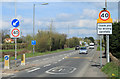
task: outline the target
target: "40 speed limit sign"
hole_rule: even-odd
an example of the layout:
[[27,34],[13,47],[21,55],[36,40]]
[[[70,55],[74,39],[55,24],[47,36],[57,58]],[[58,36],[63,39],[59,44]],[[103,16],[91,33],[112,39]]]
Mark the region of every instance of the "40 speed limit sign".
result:
[[16,27],[18,28],[12,28],[10,32],[10,37],[13,38],[20,38],[20,28]]
[[99,14],[100,19],[104,21],[108,20],[110,17],[110,12],[107,10],[102,10]]

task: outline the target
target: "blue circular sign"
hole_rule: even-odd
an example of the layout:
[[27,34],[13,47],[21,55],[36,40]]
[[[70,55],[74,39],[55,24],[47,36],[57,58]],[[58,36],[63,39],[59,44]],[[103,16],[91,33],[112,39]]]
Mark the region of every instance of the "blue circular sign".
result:
[[8,60],[10,58],[7,56],[5,56],[5,60]]
[[12,26],[14,27],[18,27],[19,25],[19,20],[15,19],[12,21]]

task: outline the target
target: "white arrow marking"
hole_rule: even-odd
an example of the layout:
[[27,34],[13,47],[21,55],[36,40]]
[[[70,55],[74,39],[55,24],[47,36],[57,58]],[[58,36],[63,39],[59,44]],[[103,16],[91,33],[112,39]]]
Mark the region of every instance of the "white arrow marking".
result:
[[18,21],[14,22],[16,23],[13,23],[14,27]]

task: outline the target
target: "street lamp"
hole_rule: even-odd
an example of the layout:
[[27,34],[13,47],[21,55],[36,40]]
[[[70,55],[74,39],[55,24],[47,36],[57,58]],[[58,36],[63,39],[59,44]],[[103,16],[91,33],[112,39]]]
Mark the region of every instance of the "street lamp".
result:
[[[34,38],[35,32],[34,33],[35,28],[35,4],[33,4],[33,40],[35,40],[35,36]],[[35,51],[35,46],[33,44],[33,54]],[[41,3],[43,4],[39,4],[42,5],[48,5],[48,3]]]

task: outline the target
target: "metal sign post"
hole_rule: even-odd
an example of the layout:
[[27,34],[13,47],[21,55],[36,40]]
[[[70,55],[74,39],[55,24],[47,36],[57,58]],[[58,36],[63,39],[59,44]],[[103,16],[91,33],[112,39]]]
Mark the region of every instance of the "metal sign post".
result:
[[102,35],[100,35],[100,67],[102,67]]
[[106,39],[107,45],[107,53],[106,51],[107,57],[107,62],[110,62],[109,53],[109,35],[106,35]]
[[15,38],[15,66],[17,66],[17,38]]
[[17,19],[13,19],[12,24],[13,28],[11,29],[10,34],[11,34],[10,37],[15,39],[15,66],[17,66],[17,38],[20,38],[20,28],[18,27],[19,25],[19,21]]

